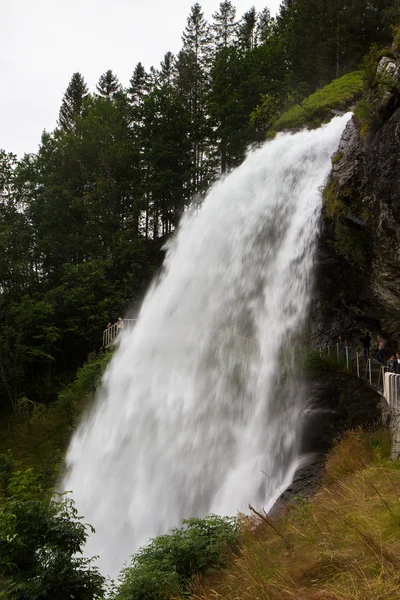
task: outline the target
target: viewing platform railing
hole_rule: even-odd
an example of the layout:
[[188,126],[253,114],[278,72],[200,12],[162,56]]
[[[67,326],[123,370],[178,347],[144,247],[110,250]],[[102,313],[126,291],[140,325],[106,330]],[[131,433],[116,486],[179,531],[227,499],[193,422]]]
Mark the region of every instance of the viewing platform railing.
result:
[[114,344],[118,338],[119,335],[125,330],[129,330],[133,328],[137,320],[138,319],[124,319],[120,322],[118,322],[105,329],[103,332],[103,347],[108,348]]
[[[400,374],[393,373],[389,371],[388,367],[384,365],[374,358],[365,357],[363,353],[350,346],[341,346],[337,343],[326,346],[318,349],[321,356],[325,355],[346,367],[346,370],[361,379],[367,382],[368,385],[386,399],[389,406],[395,411],[400,413]],[[125,330],[129,330],[133,328],[138,319],[124,319],[121,324],[118,322],[103,330],[103,347],[108,348],[114,344],[118,339],[119,335]],[[252,353],[257,346],[256,342],[251,339],[217,330],[212,330],[218,335],[229,338],[231,345],[234,341],[235,345],[239,344],[241,353]]]
[[354,375],[367,382],[367,384],[385,398],[390,408],[399,413],[400,413],[400,374],[390,372],[387,366],[386,366],[374,358],[364,357],[364,353],[346,345],[341,349],[338,344],[333,344],[319,349],[320,355],[325,355],[346,365],[346,369]]

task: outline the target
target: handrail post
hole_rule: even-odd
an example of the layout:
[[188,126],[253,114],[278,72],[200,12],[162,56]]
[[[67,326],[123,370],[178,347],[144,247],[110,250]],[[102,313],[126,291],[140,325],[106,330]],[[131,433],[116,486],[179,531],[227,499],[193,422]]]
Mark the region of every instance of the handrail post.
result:
[[347,372],[349,369],[349,350],[347,346],[346,347],[346,358]]
[[360,371],[359,358],[359,354],[357,351],[356,355],[357,361],[357,377],[360,378]]
[[336,344],[337,352],[337,361],[338,363],[340,358],[339,353],[339,343]]
[[372,388],[372,380],[371,363],[371,359],[369,359],[369,377],[370,385]]
[[390,378],[391,382],[390,391],[390,407],[394,406],[393,405],[394,387],[394,376],[391,376]]

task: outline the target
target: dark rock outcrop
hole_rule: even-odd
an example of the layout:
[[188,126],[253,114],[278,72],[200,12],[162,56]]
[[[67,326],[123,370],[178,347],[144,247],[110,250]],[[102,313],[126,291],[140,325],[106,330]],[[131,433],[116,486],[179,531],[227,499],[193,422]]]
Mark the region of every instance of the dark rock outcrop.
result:
[[381,397],[361,380],[346,373],[328,372],[321,372],[308,383],[309,397],[306,419],[306,426],[303,433],[302,451],[305,457],[305,464],[296,472],[293,482],[283,493],[273,508],[270,514],[277,514],[291,500],[296,497],[309,498],[319,489],[322,483],[326,454],[331,447],[334,439],[339,438],[345,431],[361,426],[367,428],[381,421]]
[[311,336],[314,343],[320,345],[334,340],[339,333],[355,341],[359,340],[361,330],[367,328],[375,335],[381,332],[389,339],[393,350],[400,348],[400,61],[384,56],[377,70],[393,78],[393,83],[381,98],[377,111],[376,131],[362,134],[360,127],[354,117],[349,122],[344,133],[337,153],[334,157],[332,173],[325,194],[323,225],[318,254],[316,299],[311,314]]

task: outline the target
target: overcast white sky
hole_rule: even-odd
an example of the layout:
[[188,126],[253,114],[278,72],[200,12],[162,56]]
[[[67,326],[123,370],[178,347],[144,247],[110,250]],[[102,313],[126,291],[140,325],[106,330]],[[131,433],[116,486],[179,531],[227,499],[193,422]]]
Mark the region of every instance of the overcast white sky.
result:
[[[82,73],[92,92],[100,75],[108,69],[112,69],[123,85],[127,85],[137,62],[141,61],[147,69],[152,65],[157,67],[166,51],[178,52],[181,46],[181,35],[194,0],[0,0],[0,66],[2,78],[2,88],[0,96],[0,147],[21,156],[26,152],[36,152],[43,129],[50,131],[55,127],[62,98],[73,72],[78,71]],[[233,0],[239,17],[254,4],[258,11],[267,6],[274,15],[280,4],[280,0]],[[205,0],[201,3],[206,18],[211,21],[211,14],[218,9],[220,0]]]

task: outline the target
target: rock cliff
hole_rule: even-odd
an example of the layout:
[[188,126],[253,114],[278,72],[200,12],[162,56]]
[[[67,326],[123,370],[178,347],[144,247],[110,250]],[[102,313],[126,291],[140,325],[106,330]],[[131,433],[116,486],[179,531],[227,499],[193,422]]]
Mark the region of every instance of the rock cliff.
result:
[[335,340],[338,334],[344,335],[354,342],[358,341],[362,330],[368,328],[374,336],[381,332],[387,337],[393,350],[400,349],[400,60],[398,54],[392,52],[390,57],[386,56],[380,59],[375,80],[375,89],[364,102],[370,113],[370,121],[367,129],[357,115],[350,120],[343,135],[337,154],[332,159],[332,174],[324,193],[323,226],[318,250],[317,281],[315,300],[311,315],[310,325],[311,337],[314,344],[323,344]]

